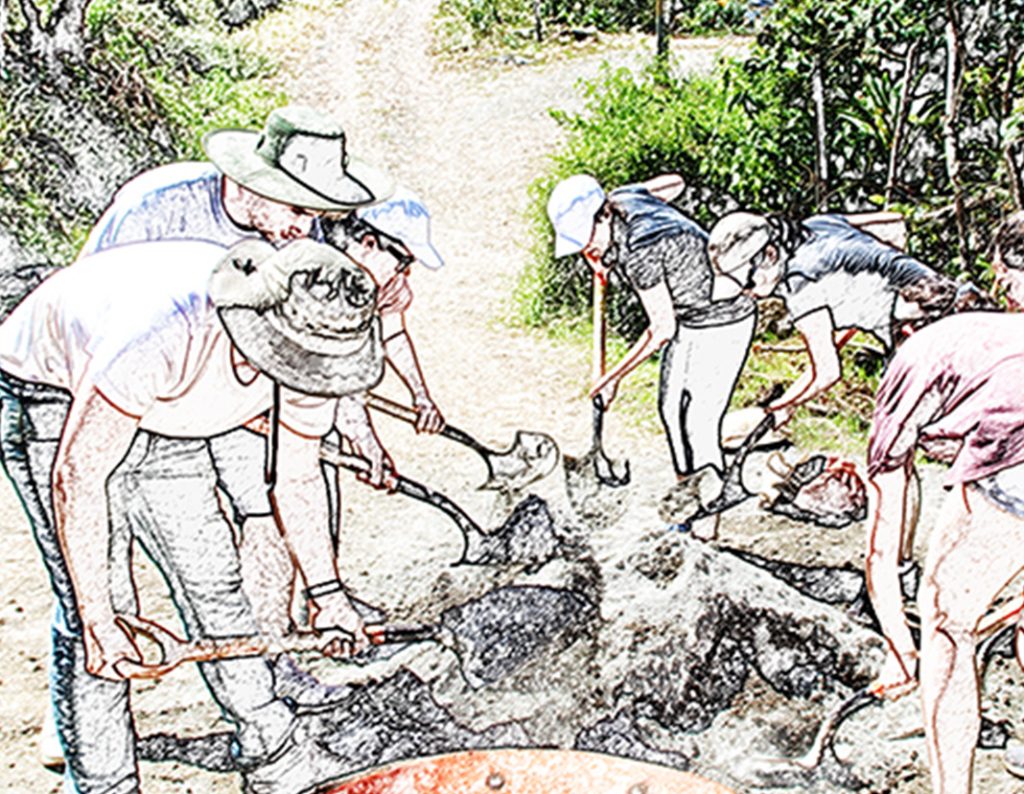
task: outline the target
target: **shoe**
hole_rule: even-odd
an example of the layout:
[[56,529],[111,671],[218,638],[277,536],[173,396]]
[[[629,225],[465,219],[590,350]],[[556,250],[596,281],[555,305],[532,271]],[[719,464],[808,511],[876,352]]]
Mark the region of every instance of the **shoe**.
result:
[[324,732],[323,721],[315,716],[299,716],[289,737],[278,751],[264,763],[242,773],[242,794],[305,794],[321,789],[323,785],[356,771],[357,765],[346,759],[331,752],[322,745],[320,739]]
[[1019,778],[1024,778],[1024,743],[1018,741],[1010,740],[1007,744],[1003,757],[1005,769],[1011,774]]
[[350,694],[350,688],[344,685],[336,686],[323,683],[313,675],[300,667],[293,656],[281,653],[273,663],[274,687],[275,694],[297,709],[322,707],[343,701]]
[[65,767],[65,759],[63,753],[63,748],[58,735],[52,708],[47,706],[39,736],[37,741],[38,755],[41,763],[45,768],[58,774],[63,774]]

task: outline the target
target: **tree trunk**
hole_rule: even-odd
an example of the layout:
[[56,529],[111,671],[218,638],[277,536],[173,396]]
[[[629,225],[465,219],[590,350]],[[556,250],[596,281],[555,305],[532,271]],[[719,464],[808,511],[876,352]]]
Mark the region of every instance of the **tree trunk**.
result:
[[539,43],[543,41],[543,21],[541,5],[541,0],[534,0],[533,5],[533,9],[535,24],[535,34],[537,42]]
[[664,23],[664,4],[663,0],[655,0],[655,23],[656,45],[656,52],[659,59],[663,59],[667,55],[668,49],[667,38]]
[[823,65],[819,56],[815,61],[811,76],[812,88],[812,95],[815,113],[817,164],[817,177],[815,189],[815,197],[816,207],[819,211],[825,208],[830,180],[827,135]]
[[7,0],[0,0],[0,77],[4,76],[6,63],[6,39],[8,20],[8,5]]
[[[1007,171],[1008,185],[1012,197],[1014,209],[1019,211],[1024,205],[1021,170],[1017,158],[1017,148],[1013,140],[1003,139],[1003,156]],[[1006,120],[1013,112],[1017,70],[1019,53],[1015,46],[1010,45],[1007,55],[1007,76],[1001,99],[1001,122]]]
[[961,34],[956,6],[953,0],[946,0],[946,21],[945,32],[947,52],[947,65],[943,127],[944,149],[948,177],[951,186],[958,241],[957,245],[961,268],[966,271],[971,266],[966,215],[961,177],[961,167],[958,148],[958,121],[962,75],[961,70]]
[[899,101],[894,122],[892,139],[890,145],[890,154],[887,175],[884,204],[887,209],[891,204],[895,190],[899,161],[899,156],[908,115],[918,46],[918,42],[912,42],[909,47],[904,59],[904,70]]
[[48,71],[52,73],[61,71],[61,57],[76,61],[83,61],[85,57],[85,38],[84,15],[90,0],[60,0],[50,13],[48,21],[43,25],[39,8],[29,0],[20,0],[20,7],[27,22],[29,51],[40,58]]

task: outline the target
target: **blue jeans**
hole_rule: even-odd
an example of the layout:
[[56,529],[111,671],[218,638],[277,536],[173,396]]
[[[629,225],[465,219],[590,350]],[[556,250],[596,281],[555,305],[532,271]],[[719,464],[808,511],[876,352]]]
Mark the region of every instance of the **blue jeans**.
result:
[[[170,439],[139,431],[125,458],[107,481],[111,536],[109,553],[112,597],[116,611],[135,614],[136,600],[130,572],[131,548],[136,538],[164,575],[190,638],[234,636],[256,633],[255,621],[242,591],[238,557],[230,527],[220,510],[214,491],[218,480],[205,440]],[[67,786],[71,791],[108,794],[139,791],[128,684],[94,677],[85,670],[82,630],[68,572],[54,526],[50,484],[54,459],[70,401],[69,395],[61,390],[20,381],[0,372],[0,451],[5,469],[25,508],[57,598],[52,631],[51,689],[59,735],[65,751]],[[236,725],[240,761],[257,765],[287,739],[295,719],[291,709],[274,695],[272,671],[264,659],[249,658],[199,665],[202,675],[225,717]]]

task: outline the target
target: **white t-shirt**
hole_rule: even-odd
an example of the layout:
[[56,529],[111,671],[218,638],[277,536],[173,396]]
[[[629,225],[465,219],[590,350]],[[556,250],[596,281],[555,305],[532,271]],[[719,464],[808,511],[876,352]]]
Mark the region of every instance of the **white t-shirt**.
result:
[[83,256],[118,245],[144,241],[176,239],[202,240],[229,246],[245,238],[260,237],[256,231],[244,229],[233,222],[224,210],[221,197],[222,175],[211,163],[189,161],[166,165],[144,172],[123,185],[94,227],[80,253]]
[[[94,386],[117,408],[140,419],[140,428],[166,436],[204,438],[231,430],[269,409],[272,402],[272,382],[239,359],[208,295],[209,277],[227,249],[215,244],[196,241],[165,241],[116,247],[83,258],[47,279],[16,308],[0,327],[0,368],[20,379],[65,388],[74,395]],[[322,436],[333,427],[336,399],[301,394],[282,387],[281,422],[296,432],[310,436]]]

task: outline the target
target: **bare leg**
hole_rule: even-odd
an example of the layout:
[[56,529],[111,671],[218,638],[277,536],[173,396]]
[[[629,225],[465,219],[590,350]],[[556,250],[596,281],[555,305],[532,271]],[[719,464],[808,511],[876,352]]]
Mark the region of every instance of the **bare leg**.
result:
[[903,609],[903,600],[899,577],[899,566],[904,535],[913,528],[904,528],[906,494],[908,483],[908,470],[901,469],[876,475],[869,484],[869,515],[872,521],[868,534],[868,545],[866,559],[866,582],[869,596],[887,644],[887,653],[881,672],[872,687],[881,694],[896,696],[910,690],[915,680],[916,651]]
[[974,750],[980,725],[977,672],[975,655],[977,623],[998,592],[1024,565],[1024,522],[999,509],[976,492],[958,488],[949,494],[930,540],[919,600],[922,616],[921,685],[926,737],[931,767],[933,789],[936,794],[966,794],[970,791]]

